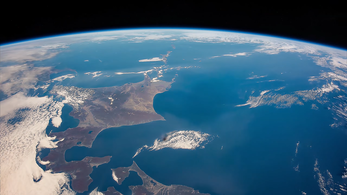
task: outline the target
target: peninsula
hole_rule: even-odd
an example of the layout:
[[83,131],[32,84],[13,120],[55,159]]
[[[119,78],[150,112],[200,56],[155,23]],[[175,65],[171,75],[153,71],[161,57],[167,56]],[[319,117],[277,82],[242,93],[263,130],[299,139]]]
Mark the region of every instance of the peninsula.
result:
[[[96,137],[103,130],[112,127],[117,127],[147,123],[152,121],[165,120],[162,116],[156,113],[153,107],[153,101],[155,94],[166,92],[174,81],[174,79],[170,82],[159,80],[153,83],[149,76],[145,74],[144,80],[137,83],[130,83],[120,86],[97,88],[81,88],[65,86],[55,86],[50,93],[65,98],[63,102],[73,106],[73,111],[69,114],[80,121],[77,127],[68,129],[62,132],[51,132],[48,136],[54,136],[56,140],[62,140],[56,144],[58,147],[51,149],[50,153],[42,160],[51,162],[46,165],[46,169],[50,169],[54,172],[66,172],[70,174],[72,178],[72,188],[78,192],[83,192],[88,190],[88,185],[91,183],[89,175],[92,171],[92,167],[88,163],[83,160],[78,162],[71,163],[65,161],[65,151],[75,146],[80,146],[91,147]],[[83,176],[75,173],[81,168],[85,173],[89,173],[88,177],[84,174]],[[111,157],[103,157],[104,162],[106,162],[105,158]]]

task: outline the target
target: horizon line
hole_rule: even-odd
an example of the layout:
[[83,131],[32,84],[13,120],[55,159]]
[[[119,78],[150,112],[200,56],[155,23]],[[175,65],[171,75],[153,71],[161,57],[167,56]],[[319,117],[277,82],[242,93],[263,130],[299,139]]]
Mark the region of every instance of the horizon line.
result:
[[86,34],[106,32],[117,31],[126,31],[147,30],[183,30],[204,31],[210,31],[223,32],[234,33],[245,34],[261,36],[268,37],[283,39],[288,40],[300,42],[327,47],[334,48],[340,50],[347,50],[347,48],[344,48],[336,46],[328,45],[322,43],[314,42],[303,40],[287,37],[278,36],[276,35],[257,33],[247,31],[229,30],[225,29],[209,28],[189,27],[136,27],[132,28],[104,29],[97,30],[83,31],[82,31],[70,33],[64,33],[46,36],[35,38],[24,39],[12,42],[7,43],[0,45],[0,47],[7,46],[15,45],[16,44],[28,42],[37,41],[45,39],[49,39],[67,36],[71,36],[81,34]]

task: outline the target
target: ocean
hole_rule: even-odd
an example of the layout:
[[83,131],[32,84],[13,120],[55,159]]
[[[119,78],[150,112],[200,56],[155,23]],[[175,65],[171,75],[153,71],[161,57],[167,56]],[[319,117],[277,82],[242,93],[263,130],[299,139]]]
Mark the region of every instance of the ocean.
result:
[[[293,53],[281,53],[276,55],[253,53],[249,56],[208,58],[232,52],[252,52],[257,45],[215,44],[165,41],[161,42],[131,43],[109,41],[104,43],[82,43],[70,46],[70,52],[64,52],[51,59],[42,61],[39,65],[53,64],[57,70],[69,68],[77,71],[77,76],[73,79],[67,79],[61,84],[82,87],[103,87],[141,81],[144,75],[139,74],[92,78],[84,72],[99,71],[110,75],[117,72],[143,71],[163,64],[163,62],[139,63],[138,60],[159,57],[169,51],[173,51],[168,58],[168,65],[172,67],[198,66],[200,67],[177,70],[164,74],[164,79],[171,80],[172,73],[178,74],[170,90],[155,96],[153,104],[156,112],[164,117],[167,121],[156,121],[145,124],[106,129],[99,134],[90,148],[76,146],[66,151],[65,157],[67,161],[81,160],[87,156],[112,156],[111,161],[94,169],[91,175],[93,181],[85,195],[97,187],[101,192],[112,185],[123,194],[131,194],[128,185],[142,185],[141,179],[133,172],[120,187],[111,177],[111,168],[130,166],[134,160],[144,172],[157,181],[166,185],[186,185],[204,193],[217,194],[299,194],[303,191],[309,194],[319,194],[320,192],[314,170],[315,159],[318,159],[321,172],[329,171],[338,182],[341,177],[341,155],[346,157],[347,151],[345,145],[347,138],[343,132],[329,126],[333,121],[331,111],[314,101],[304,102],[304,105],[294,105],[290,108],[278,109],[272,105],[253,108],[234,106],[246,103],[249,96],[259,96],[261,91],[286,87],[276,93],[285,94],[300,90],[310,90],[323,84],[307,82],[310,76],[317,76],[324,68],[315,65],[309,57]],[[194,150],[173,149],[167,148],[157,151],[144,150],[132,160],[136,150],[144,145],[152,145],[155,139],[175,130],[193,130],[211,134],[211,139],[204,148],[198,148]],[[68,115],[72,107],[66,106],[63,110],[61,127],[54,129],[51,125],[48,129],[60,131],[76,126],[79,122]],[[318,110],[311,109],[312,103],[317,104]],[[265,76],[257,79],[246,79],[253,76]],[[298,150],[296,155],[296,146],[299,141]],[[293,169],[299,164],[298,171]]]

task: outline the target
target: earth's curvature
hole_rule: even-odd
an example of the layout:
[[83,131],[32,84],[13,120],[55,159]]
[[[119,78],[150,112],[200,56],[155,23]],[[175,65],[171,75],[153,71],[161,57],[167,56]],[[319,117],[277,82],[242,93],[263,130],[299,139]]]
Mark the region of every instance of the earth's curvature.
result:
[[330,195],[347,193],[347,50],[270,36],[211,30],[187,29],[134,29],[74,34],[1,45],[0,70],[0,195],[27,194],[189,194],[238,194],[243,195],[266,194],[317,194]]

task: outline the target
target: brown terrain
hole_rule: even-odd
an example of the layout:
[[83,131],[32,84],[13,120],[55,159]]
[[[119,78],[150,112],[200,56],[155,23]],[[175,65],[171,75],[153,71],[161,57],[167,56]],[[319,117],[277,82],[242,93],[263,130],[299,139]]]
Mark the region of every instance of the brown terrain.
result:
[[[122,86],[106,87],[102,88],[84,89],[74,87],[70,87],[69,92],[71,97],[79,97],[85,94],[79,92],[88,92],[87,97],[82,104],[70,103],[74,108],[70,115],[79,120],[79,125],[75,128],[71,128],[61,132],[53,132],[48,135],[55,136],[57,140],[63,140],[57,143],[57,148],[51,149],[50,153],[42,160],[51,162],[45,168],[50,169],[54,172],[66,172],[70,174],[72,178],[72,188],[78,192],[88,191],[88,187],[92,180],[89,175],[92,171],[92,167],[109,162],[110,156],[101,158],[87,157],[81,161],[65,162],[65,151],[75,146],[80,146],[91,147],[95,139],[100,132],[106,128],[133,125],[151,122],[151,121],[164,120],[162,116],[156,113],[153,107],[153,99],[156,94],[164,92],[169,89],[174,81],[168,82],[164,81],[152,82],[150,77],[145,74],[145,79],[138,83],[126,84]],[[52,90],[52,93],[57,93],[57,91]]]
[[55,166],[52,170],[55,172],[65,172],[70,174],[72,178],[72,182],[71,185],[74,190],[78,192],[81,192],[89,190],[88,189],[89,184],[94,180],[88,176],[92,173],[93,167],[96,167],[102,164],[107,163],[110,161],[111,156],[106,156],[104,157],[86,157],[81,161],[64,162],[58,166]]
[[143,171],[137,165],[134,160],[132,165],[128,167],[121,167],[114,169],[112,169],[112,173],[114,174],[118,181],[116,181],[119,185],[123,182],[125,178],[129,176],[129,171],[133,171],[137,173],[140,178],[142,179],[143,185],[133,186],[129,186],[130,189],[134,195],[178,195],[176,194],[185,195],[209,195],[205,193],[200,193],[199,191],[189,187],[181,185],[173,185],[167,186],[163,184],[160,183],[149,176]]
[[120,185],[121,185],[124,180],[129,176],[129,168],[127,167],[120,167],[116,169],[112,169],[112,175],[115,181]]
[[103,191],[101,192],[105,195],[124,195],[119,192],[113,187],[109,187],[108,186],[107,191]]

